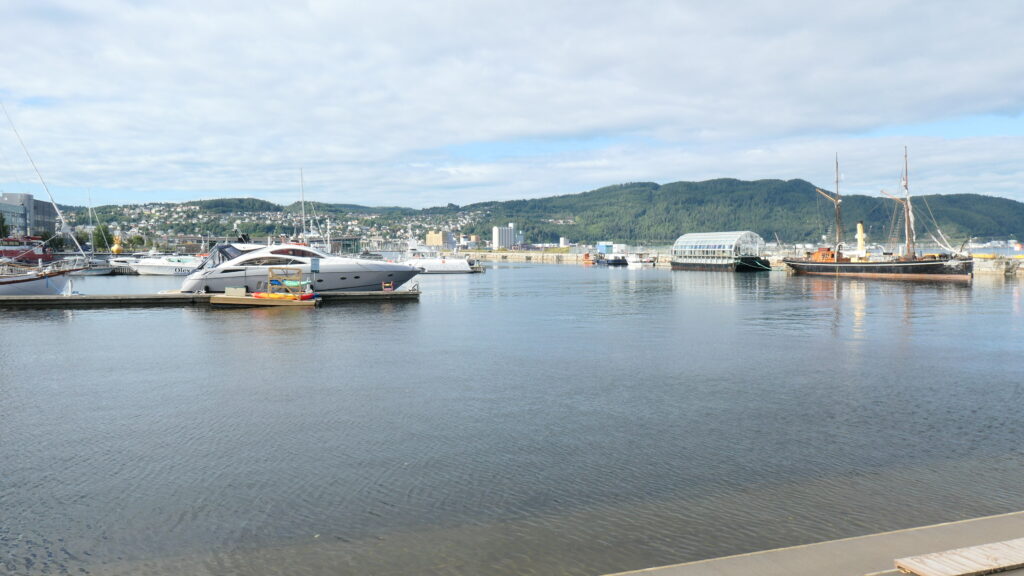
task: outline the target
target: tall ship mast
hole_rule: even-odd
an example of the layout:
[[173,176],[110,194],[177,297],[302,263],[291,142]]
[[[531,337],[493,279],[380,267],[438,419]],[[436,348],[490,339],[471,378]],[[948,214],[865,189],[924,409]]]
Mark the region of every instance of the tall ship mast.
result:
[[868,256],[864,244],[863,224],[858,222],[858,250],[852,255],[845,254],[842,241],[841,200],[839,193],[838,159],[836,163],[836,193],[832,195],[820,189],[816,191],[832,201],[835,207],[835,223],[836,231],[834,247],[820,247],[817,251],[807,253],[802,258],[784,258],[784,262],[795,274],[913,280],[952,280],[969,281],[973,275],[973,262],[972,258],[951,254],[932,254],[921,257],[916,254],[914,216],[909,189],[909,165],[907,151],[905,147],[903,174],[901,178],[902,198],[882,191],[886,196],[895,200],[902,206],[904,213],[904,229],[905,253],[899,257],[875,258]]

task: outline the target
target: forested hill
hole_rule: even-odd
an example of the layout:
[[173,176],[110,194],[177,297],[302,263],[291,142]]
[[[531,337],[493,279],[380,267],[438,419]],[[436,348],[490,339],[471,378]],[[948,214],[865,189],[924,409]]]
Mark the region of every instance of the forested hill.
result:
[[[627,183],[576,194],[525,200],[456,205],[424,209],[305,202],[308,215],[366,219],[365,225],[403,231],[412,223],[420,228],[433,229],[455,225],[461,232],[490,238],[492,227],[514,222],[524,232],[527,243],[553,243],[563,236],[574,242],[590,243],[606,240],[633,244],[664,245],[689,232],[753,230],[769,241],[777,238],[785,243],[818,242],[823,235],[833,238],[834,206],[815,191],[815,186],[805,181],[715,179],[701,182],[651,183]],[[957,244],[970,237],[986,239],[1024,238],[1024,204],[1013,200],[974,194],[913,196],[919,238],[927,242],[936,227],[932,215],[951,242]],[[887,243],[895,222],[898,232],[901,225],[894,217],[899,205],[886,197],[850,195],[843,198],[844,239],[852,240],[857,221],[864,221],[871,243]],[[224,224],[224,214],[301,213],[300,203],[282,206],[249,197],[188,202],[200,210],[190,227],[217,234],[229,233],[231,224]],[[278,218],[263,218],[267,221],[247,222],[242,229],[255,234],[291,233],[295,224],[281,224]],[[105,206],[94,210],[102,223],[116,221],[124,216],[119,206]],[[63,207],[76,214],[80,222],[88,221],[84,207]]]
[[[475,232],[488,235],[492,226],[514,222],[525,231],[527,239],[534,242],[551,242],[562,236],[581,243],[607,240],[649,244],[670,243],[682,233],[708,231],[753,230],[769,241],[777,237],[784,242],[813,242],[825,235],[833,236],[834,210],[832,203],[816,193],[814,184],[801,180],[772,180],[744,181],[732,179],[717,179],[701,182],[679,182],[662,185],[654,183],[628,183],[577,194],[527,200],[482,203],[461,207],[463,211],[486,211],[490,217],[477,223]],[[954,243],[971,237],[986,238],[1024,237],[1024,204],[1009,199],[971,194],[913,196],[919,237],[926,240],[937,225]],[[871,242],[883,242],[888,238],[898,203],[886,197],[843,196],[842,209],[844,237],[851,238],[858,221],[863,221]]]

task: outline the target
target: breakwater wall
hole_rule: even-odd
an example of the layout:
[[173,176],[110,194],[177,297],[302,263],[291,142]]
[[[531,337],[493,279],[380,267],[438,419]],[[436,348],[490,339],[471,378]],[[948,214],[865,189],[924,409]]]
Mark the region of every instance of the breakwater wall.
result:
[[[554,264],[573,264],[584,265],[586,254],[578,253],[561,253],[530,251],[473,251],[459,253],[469,258],[484,262],[534,262]],[[652,254],[658,257],[656,266],[670,268],[669,254]]]
[[[530,262],[554,264],[572,264],[583,265],[585,260],[585,254],[579,253],[561,253],[530,251],[473,251],[460,253],[464,256],[482,262]],[[995,276],[1024,277],[1024,259],[1002,257],[998,258],[975,258],[974,271],[976,275]],[[670,268],[670,255],[666,253],[653,253],[657,258],[656,266],[660,268]],[[786,268],[782,261],[782,256],[771,256],[769,259],[774,269],[785,270]]]

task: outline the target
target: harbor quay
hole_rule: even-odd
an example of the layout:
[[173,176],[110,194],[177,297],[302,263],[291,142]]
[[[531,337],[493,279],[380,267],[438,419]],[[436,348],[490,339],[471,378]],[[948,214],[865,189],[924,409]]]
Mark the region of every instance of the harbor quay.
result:
[[[1010,513],[824,542],[723,557],[667,566],[610,574],[605,576],[873,576],[904,574],[895,567],[897,559],[956,550],[1016,539],[1024,538],[1024,511]],[[1024,576],[1024,568],[1010,566],[1006,568],[980,571],[955,571],[942,574],[956,575],[998,573],[1016,576]]]
[[[79,294],[67,295],[26,295],[0,296],[0,309],[37,308],[59,308],[63,309],[84,308],[136,308],[206,306],[211,305],[210,299],[213,294],[205,293],[166,292],[154,294],[86,295]],[[324,305],[344,302],[396,300],[418,300],[421,292],[417,290],[378,291],[366,292],[325,292],[319,294]]]
[[[584,265],[588,260],[588,255],[583,253],[543,252],[539,251],[464,251],[459,254],[481,262],[530,262],[550,264],[569,264]],[[1024,259],[1008,257],[996,257],[992,258],[974,258],[974,271],[976,275],[1013,277],[1024,278]],[[656,258],[655,268],[671,268],[671,255],[664,252],[652,253]],[[784,255],[768,257],[773,270],[787,270],[783,260]]]

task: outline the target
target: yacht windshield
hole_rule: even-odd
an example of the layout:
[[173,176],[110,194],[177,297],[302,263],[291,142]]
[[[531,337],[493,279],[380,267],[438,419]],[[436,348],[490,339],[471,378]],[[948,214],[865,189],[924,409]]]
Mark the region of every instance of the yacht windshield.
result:
[[273,254],[288,256],[293,256],[305,258],[325,258],[328,256],[311,248],[294,246],[286,246],[275,250],[274,249]]
[[252,250],[243,250],[231,244],[217,244],[211,249],[208,257],[198,266],[197,270],[208,269],[214,268],[227,261],[235,258]]

